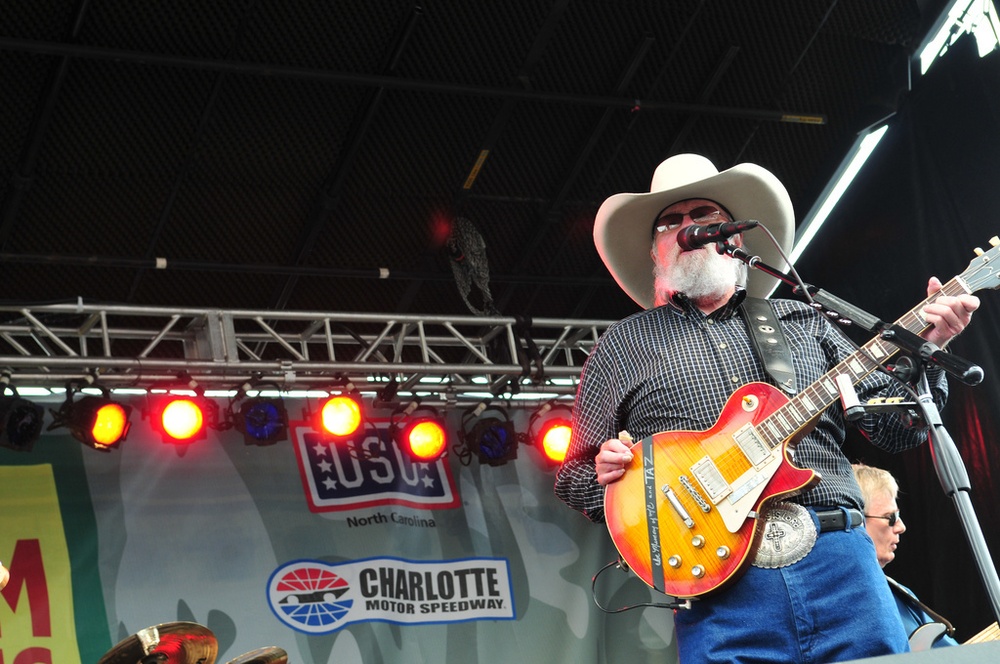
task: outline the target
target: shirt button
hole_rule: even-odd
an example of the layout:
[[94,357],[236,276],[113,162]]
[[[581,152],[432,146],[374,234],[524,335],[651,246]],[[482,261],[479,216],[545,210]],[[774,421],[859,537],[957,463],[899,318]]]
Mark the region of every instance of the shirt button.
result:
[[712,319],[707,319],[707,324],[710,325],[714,325],[714,322],[716,322]]
[[726,343],[724,342],[722,342],[718,344],[718,348],[721,349],[725,349],[728,347]]
[[737,383],[739,382],[739,378],[736,376],[732,376],[731,378],[731,382],[733,383]]

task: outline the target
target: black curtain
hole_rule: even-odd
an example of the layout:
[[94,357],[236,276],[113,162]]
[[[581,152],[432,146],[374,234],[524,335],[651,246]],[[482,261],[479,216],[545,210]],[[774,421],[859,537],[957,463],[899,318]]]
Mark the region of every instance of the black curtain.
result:
[[[989,238],[1000,234],[1000,52],[980,59],[973,39],[964,37],[907,93],[884,139],[833,214],[796,265],[805,281],[839,296],[890,323],[922,301],[928,277],[936,274],[944,283],[967,269],[976,246],[989,249]],[[907,527],[895,559],[885,571],[910,588],[926,603],[955,623],[959,641],[968,639],[996,619],[954,504],[938,480],[929,446],[897,455],[883,454],[854,433],[844,448],[850,459],[889,469],[901,483],[900,507]],[[982,305],[972,324],[948,349],[980,365],[986,373],[983,382],[972,388],[950,379],[951,395],[943,415],[946,427],[956,442],[971,479],[971,500],[994,561],[1000,553],[1000,434],[995,426],[1000,414],[1000,294],[993,290],[980,290]],[[1000,285],[1000,259],[995,280],[989,280],[991,288]],[[871,336],[850,333],[860,343]]]

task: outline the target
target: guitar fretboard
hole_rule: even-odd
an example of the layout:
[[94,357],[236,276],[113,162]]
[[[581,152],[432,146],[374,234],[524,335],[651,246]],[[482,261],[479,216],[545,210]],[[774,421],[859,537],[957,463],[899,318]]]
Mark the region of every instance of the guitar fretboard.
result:
[[[817,381],[810,385],[757,425],[757,433],[773,449],[802,429],[839,398],[839,390],[836,384],[836,377],[843,374],[849,375],[852,384],[857,383],[898,352],[896,345],[877,336],[846,358]],[[934,294],[924,300],[909,312],[897,320],[896,324],[917,335],[928,327],[921,313],[924,306],[943,295],[955,296],[971,292],[967,286],[959,277],[955,277]]]

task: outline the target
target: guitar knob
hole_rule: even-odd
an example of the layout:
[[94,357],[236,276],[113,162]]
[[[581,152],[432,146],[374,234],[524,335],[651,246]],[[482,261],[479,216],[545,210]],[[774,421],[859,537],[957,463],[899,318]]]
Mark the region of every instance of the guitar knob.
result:
[[728,546],[721,546],[716,549],[716,554],[719,559],[724,560],[729,558],[731,552]]
[[704,567],[700,565],[697,565],[692,568],[691,572],[693,576],[697,578],[701,578],[705,575],[705,571]]
[[668,558],[667,562],[670,567],[676,569],[680,568],[682,561],[680,556],[676,555],[673,555]]
[[702,548],[705,543],[705,538],[701,535],[697,535],[692,538],[691,543],[695,548]]

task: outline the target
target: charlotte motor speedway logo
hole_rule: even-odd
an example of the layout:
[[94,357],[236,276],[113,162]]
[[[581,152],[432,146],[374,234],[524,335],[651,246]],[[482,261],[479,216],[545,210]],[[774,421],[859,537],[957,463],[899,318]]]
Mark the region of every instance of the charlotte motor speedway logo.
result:
[[328,634],[354,622],[374,621],[413,624],[460,622],[475,620],[512,620],[515,614],[508,562],[504,559],[476,558],[429,562],[422,562],[384,557],[334,564],[311,560],[294,561],[278,568],[268,581],[268,600],[274,614],[289,627],[308,634]]

